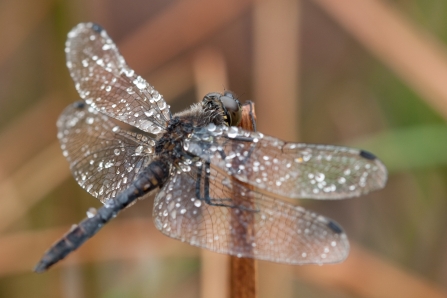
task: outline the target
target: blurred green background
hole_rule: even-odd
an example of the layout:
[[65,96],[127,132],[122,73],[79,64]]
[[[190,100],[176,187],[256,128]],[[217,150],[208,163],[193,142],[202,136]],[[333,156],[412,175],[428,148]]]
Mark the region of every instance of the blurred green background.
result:
[[[386,164],[390,175],[386,189],[361,198],[331,202],[303,200],[299,204],[335,219],[344,227],[353,245],[351,257],[341,265],[295,267],[259,262],[259,297],[445,297],[447,286],[447,53],[447,2],[442,0],[343,0],[217,1],[195,0],[113,1],[1,0],[0,8],[0,297],[222,297],[226,281],[221,278],[223,289],[215,288],[215,295],[204,294],[204,282],[224,269],[217,267],[204,272],[200,250],[167,238],[156,231],[151,221],[153,198],[147,198],[123,213],[86,245],[47,273],[38,275],[30,271],[44,251],[73,224],[81,220],[87,209],[101,204],[80,188],[71,176],[56,139],[56,120],[63,107],[79,99],[65,65],[64,43],[69,30],[79,22],[93,21],[102,25],[117,44],[128,63],[163,95],[174,112],[184,109],[208,92],[229,89],[238,94],[241,101],[254,100],[260,131],[288,140],[359,147],[374,153]],[[217,74],[210,84],[202,81],[208,73]]]

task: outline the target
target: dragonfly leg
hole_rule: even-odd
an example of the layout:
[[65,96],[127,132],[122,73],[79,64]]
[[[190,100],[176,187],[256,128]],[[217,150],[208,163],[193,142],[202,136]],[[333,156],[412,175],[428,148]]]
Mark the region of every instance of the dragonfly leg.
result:
[[196,185],[196,197],[198,200],[205,201],[208,205],[213,206],[225,207],[234,208],[238,206],[232,205],[233,204],[216,203],[216,201],[221,201],[219,202],[226,201],[233,201],[229,198],[219,199],[214,199],[209,196],[209,182],[210,168],[210,164],[209,162],[205,162],[205,173],[203,191],[204,191],[204,195],[202,197],[201,190],[201,184],[202,178],[203,166],[200,166],[197,174]]
[[206,161],[205,165],[205,169],[204,188],[204,199],[206,203],[212,206],[217,206],[233,208],[238,208],[242,206],[240,206],[232,204],[218,203],[216,202],[228,201],[230,202],[234,201],[230,198],[216,199],[210,197],[209,190],[210,186],[209,182],[210,170],[210,163]]
[[[198,200],[206,201],[204,202],[211,206],[234,208],[246,211],[255,212],[259,212],[259,210],[254,210],[241,205],[231,204],[234,200],[230,198],[220,198],[218,199],[210,197],[210,192],[209,194],[210,186],[209,180],[210,170],[210,163],[205,161],[205,176],[203,179],[204,182],[203,187],[203,197],[201,194],[202,167],[201,165],[197,175],[196,188],[196,196]],[[231,203],[223,203],[226,201]]]

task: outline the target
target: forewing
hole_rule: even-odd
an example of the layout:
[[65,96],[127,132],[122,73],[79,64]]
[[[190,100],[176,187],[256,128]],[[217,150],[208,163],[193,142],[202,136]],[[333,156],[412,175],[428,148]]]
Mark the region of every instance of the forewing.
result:
[[69,32],[65,50],[67,59],[67,66],[74,81],[77,90],[84,101],[104,114],[139,128],[144,131],[157,135],[163,131],[170,116],[169,108],[161,95],[141,77],[135,74],[133,70],[128,67],[113,41],[100,26],[92,23],[81,23]]
[[328,145],[317,145],[298,143],[289,143],[255,132],[249,132],[237,127],[224,127],[211,125],[197,130],[185,143],[185,149],[191,153],[209,161],[240,180],[249,184],[279,195],[294,198],[337,199],[358,196],[384,187],[387,179],[387,170],[380,160],[370,153],[357,149]]
[[67,107],[60,116],[57,123],[59,139],[63,153],[70,165],[71,172],[78,183],[91,194],[103,202],[119,193],[128,187],[140,172],[150,163],[152,156],[154,141],[140,134],[122,129],[108,117],[83,102],[77,102]]
[[[338,225],[334,221],[304,209],[249,189],[246,184],[240,182],[228,175],[220,169],[212,167],[209,173],[209,196],[212,203],[226,205],[230,207],[214,206],[206,203],[203,196],[207,184],[205,176],[206,170],[195,166],[190,168],[188,172],[179,172],[168,181],[157,195],[155,200],[153,214],[156,227],[166,235],[198,247],[205,248],[215,252],[233,255],[290,264],[327,263],[339,262],[345,259],[349,251],[349,244],[346,236]],[[198,172],[201,177],[197,182]]]

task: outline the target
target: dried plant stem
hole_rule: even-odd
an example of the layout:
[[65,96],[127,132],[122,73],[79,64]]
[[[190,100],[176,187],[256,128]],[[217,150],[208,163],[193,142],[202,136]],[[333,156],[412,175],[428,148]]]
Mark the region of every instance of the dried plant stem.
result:
[[244,258],[240,258],[232,256],[230,259],[230,297],[235,298],[252,298],[257,297],[257,293],[256,289],[257,285],[257,267],[255,259]]
[[[231,298],[253,298],[257,297],[257,268],[255,259],[247,258],[240,258],[233,256],[230,259],[230,289],[229,293]],[[240,223],[237,218],[241,214],[233,214],[232,227],[236,232],[238,236],[234,241],[243,241],[255,232],[253,225],[243,226]],[[251,131],[256,130],[254,126],[256,117],[255,115],[254,104],[243,105],[243,114],[242,121],[240,126],[245,129]],[[237,200],[243,200],[244,198],[238,195],[236,190],[233,198],[237,204]],[[246,222],[253,222],[254,218],[249,218],[243,221]],[[254,217],[252,213],[245,214],[244,216]],[[251,187],[247,185],[247,189]],[[246,237],[241,237],[242,234]]]

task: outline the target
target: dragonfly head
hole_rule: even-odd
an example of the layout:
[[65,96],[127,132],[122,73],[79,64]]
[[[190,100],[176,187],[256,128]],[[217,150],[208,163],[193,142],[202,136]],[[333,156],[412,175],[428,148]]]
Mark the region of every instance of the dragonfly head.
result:
[[236,126],[241,123],[242,115],[242,109],[241,104],[236,98],[232,92],[226,91],[222,94],[217,92],[209,93],[205,96],[202,102],[202,106],[206,109],[216,110],[220,111],[220,113],[224,121],[224,124],[228,126]]

